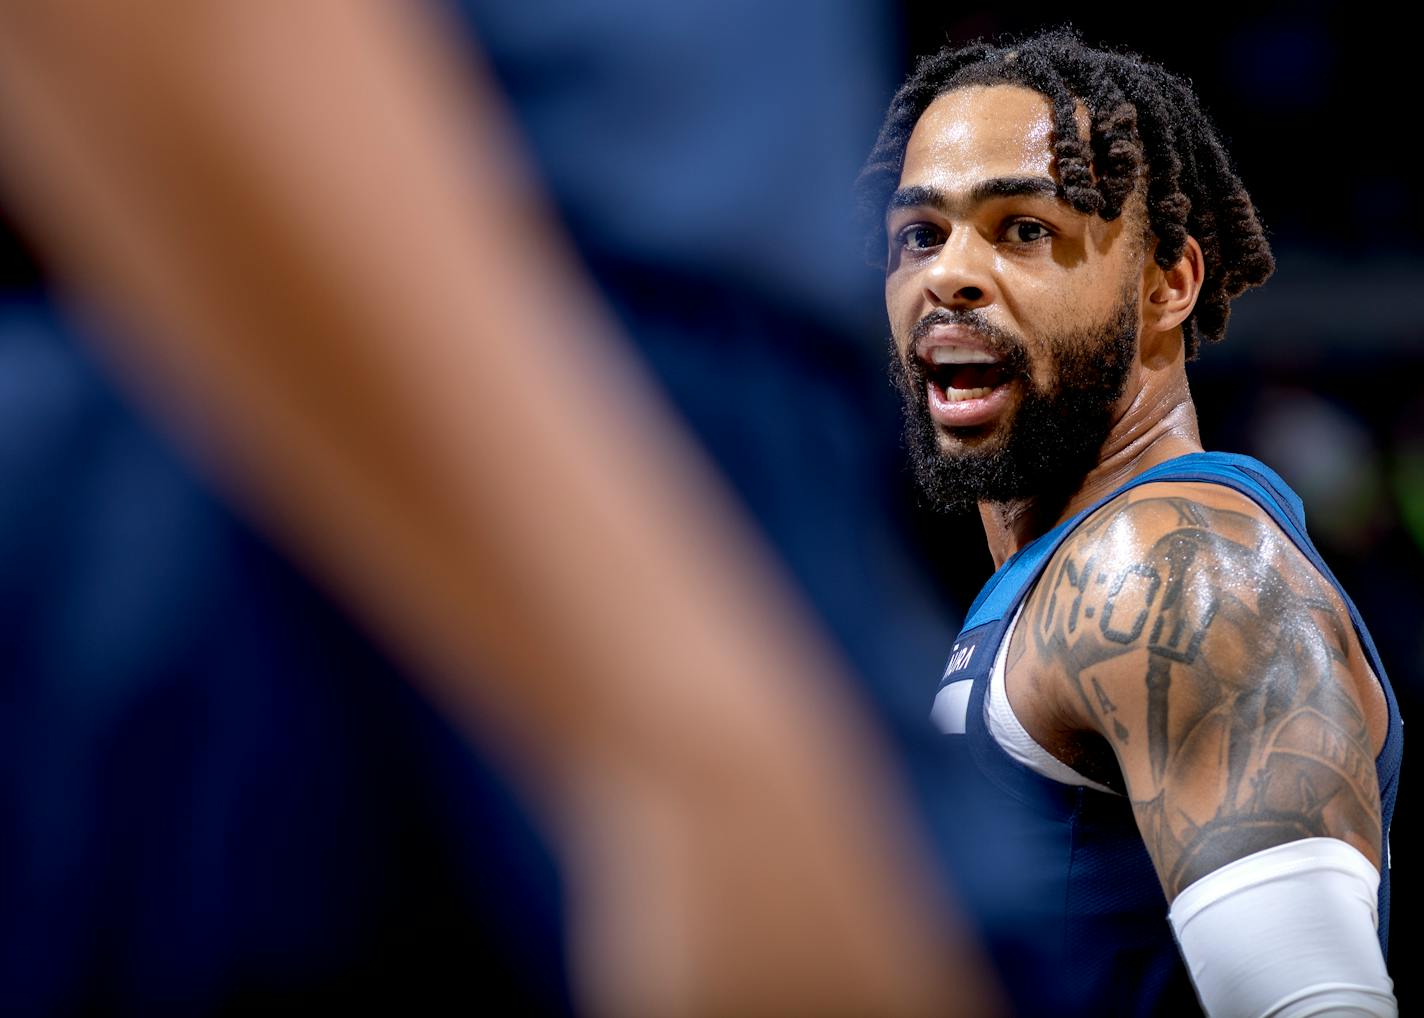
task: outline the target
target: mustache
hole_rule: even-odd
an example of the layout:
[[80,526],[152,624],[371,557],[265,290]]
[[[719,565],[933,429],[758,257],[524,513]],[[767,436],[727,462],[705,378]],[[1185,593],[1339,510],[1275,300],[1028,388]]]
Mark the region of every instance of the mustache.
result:
[[[1006,368],[1016,372],[1025,371],[1027,364],[1027,352],[1021,337],[989,321],[981,308],[934,308],[914,324],[910,334],[910,348],[912,355],[918,352],[919,345],[935,328],[954,325],[971,330],[984,341],[990,352],[1001,358]],[[919,369],[918,357],[911,356],[911,370]]]

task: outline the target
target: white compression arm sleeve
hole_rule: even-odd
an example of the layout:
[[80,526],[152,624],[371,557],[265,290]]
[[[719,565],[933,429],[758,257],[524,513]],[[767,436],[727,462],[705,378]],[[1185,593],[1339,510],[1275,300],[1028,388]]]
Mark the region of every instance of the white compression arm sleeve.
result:
[[1192,883],[1172,903],[1169,918],[1201,1002],[1210,1018],[1304,1018],[1308,1016],[1396,1016],[1397,1006],[1377,935],[1378,872],[1358,850],[1334,838],[1312,838],[1275,846],[1230,863]]

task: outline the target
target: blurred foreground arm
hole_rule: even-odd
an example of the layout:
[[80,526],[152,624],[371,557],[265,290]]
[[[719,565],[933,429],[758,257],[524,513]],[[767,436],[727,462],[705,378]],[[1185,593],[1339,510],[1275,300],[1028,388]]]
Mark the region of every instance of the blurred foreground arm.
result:
[[572,889],[577,984],[589,1008],[616,1014],[946,1013],[947,987],[968,1014],[980,1007],[964,953],[924,902],[921,865],[876,748],[846,702],[841,670],[762,561],[694,452],[613,341],[610,326],[527,185],[490,90],[451,60],[434,29],[396,2],[316,0],[310,3],[50,0],[0,7],[0,122],[7,196],[59,268],[127,328],[116,364],[165,415],[195,432],[259,517],[412,663],[475,736],[501,753],[552,824]]

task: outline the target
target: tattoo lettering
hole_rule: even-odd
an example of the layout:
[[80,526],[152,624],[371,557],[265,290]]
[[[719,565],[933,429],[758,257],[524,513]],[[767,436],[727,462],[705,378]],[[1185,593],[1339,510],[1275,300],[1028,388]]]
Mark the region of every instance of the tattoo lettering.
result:
[[1175,497],[1122,499],[1095,515],[1060,549],[1025,608],[1025,624],[1015,635],[1017,665],[1080,701],[1084,715],[1113,748],[1149,851],[1169,896],[1228,861],[1278,843],[1313,836],[1353,837],[1358,845],[1379,841],[1380,813],[1373,751],[1349,671],[1351,630],[1320,575],[1274,526],[1258,517]]

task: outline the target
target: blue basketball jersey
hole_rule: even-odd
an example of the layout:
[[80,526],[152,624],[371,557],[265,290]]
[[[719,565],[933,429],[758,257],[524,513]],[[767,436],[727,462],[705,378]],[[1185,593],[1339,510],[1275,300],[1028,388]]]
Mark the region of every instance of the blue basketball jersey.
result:
[[973,603],[941,681],[940,696],[964,705],[963,734],[944,735],[946,766],[956,768],[944,791],[960,819],[950,848],[963,879],[960,896],[999,966],[1017,1009],[1026,1014],[1133,1015],[1197,1014],[1201,1013],[1166,918],[1168,905],[1126,797],[1054,781],[1026,767],[1003,750],[986,725],[984,705],[995,658],[1017,612],[1060,546],[1091,513],[1131,488],[1158,481],[1218,483],[1234,489],[1260,506],[1339,592],[1388,703],[1388,734],[1376,762],[1383,818],[1382,859],[1386,861],[1379,888],[1379,936],[1387,948],[1389,912],[1388,833],[1395,803],[1402,748],[1402,727],[1397,703],[1378,653],[1356,607],[1329,570],[1306,533],[1301,501],[1276,474],[1255,459],[1233,454],[1199,452],[1155,466],[1021,549],[996,572]]

